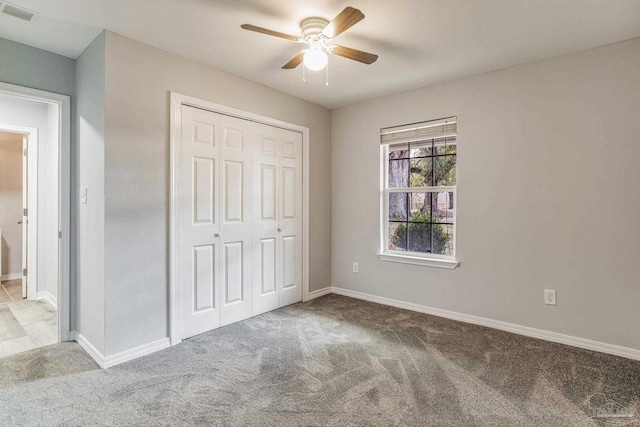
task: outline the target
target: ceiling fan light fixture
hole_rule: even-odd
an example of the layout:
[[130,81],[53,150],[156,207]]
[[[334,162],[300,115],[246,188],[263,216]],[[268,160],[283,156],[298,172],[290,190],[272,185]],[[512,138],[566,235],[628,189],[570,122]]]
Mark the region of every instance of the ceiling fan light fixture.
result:
[[326,44],[331,40],[364,19],[364,14],[358,9],[351,7],[347,7],[331,21],[318,17],[310,17],[302,20],[300,25],[302,37],[300,37],[249,24],[242,24],[240,28],[308,45],[309,48],[298,53],[281,68],[287,70],[295,69],[303,63],[303,73],[305,68],[316,71],[326,68],[328,73],[328,53],[366,64],[372,64],[378,59],[377,55],[343,46]]
[[303,63],[306,67],[311,70],[316,71],[320,70],[326,67],[328,61],[328,57],[326,53],[320,48],[312,48],[305,51]]

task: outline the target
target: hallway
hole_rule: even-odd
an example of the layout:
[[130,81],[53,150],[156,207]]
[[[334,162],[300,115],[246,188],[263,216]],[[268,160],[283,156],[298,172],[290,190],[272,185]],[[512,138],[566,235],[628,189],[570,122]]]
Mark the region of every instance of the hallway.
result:
[[57,318],[55,308],[45,300],[30,301],[21,298],[21,280],[16,280],[2,282],[0,289],[0,358],[30,350],[37,347],[46,346],[57,343]]

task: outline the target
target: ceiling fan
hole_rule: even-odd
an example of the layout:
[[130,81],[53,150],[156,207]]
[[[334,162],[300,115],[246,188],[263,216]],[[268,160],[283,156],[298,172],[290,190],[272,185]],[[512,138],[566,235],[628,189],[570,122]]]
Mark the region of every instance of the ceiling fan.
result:
[[302,63],[311,70],[321,70],[327,65],[328,59],[326,52],[366,64],[372,64],[378,59],[378,55],[330,43],[333,38],[339,35],[366,17],[361,11],[352,7],[347,7],[330,22],[326,19],[315,17],[306,18],[300,23],[302,37],[299,37],[249,24],[242,24],[241,28],[309,45],[308,47],[294,57],[281,68],[286,69],[294,69]]

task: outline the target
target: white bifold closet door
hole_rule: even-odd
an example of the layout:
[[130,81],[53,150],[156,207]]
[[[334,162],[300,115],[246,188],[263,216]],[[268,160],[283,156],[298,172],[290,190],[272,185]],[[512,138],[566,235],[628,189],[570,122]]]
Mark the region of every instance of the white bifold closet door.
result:
[[221,206],[220,245],[220,276],[221,294],[220,325],[223,326],[252,316],[252,258],[251,254],[252,236],[252,200],[251,193],[253,142],[252,122],[222,115],[220,119],[221,143],[221,178],[220,182]]
[[303,300],[302,299],[302,137],[300,133],[257,124],[257,130],[259,146],[254,154],[253,181],[254,207],[253,213],[254,261],[253,311],[256,315]]
[[178,244],[180,248],[179,271],[179,286],[181,291],[182,339],[302,300],[302,134],[190,107],[182,106],[181,174],[179,180],[181,198],[177,204],[180,231]]
[[220,220],[219,215],[220,195],[218,190],[220,154],[218,137],[220,120],[219,115],[188,107],[182,106],[182,128],[180,181],[181,197],[178,201],[180,235],[178,244],[180,248],[179,285],[181,289],[182,327],[182,337],[186,338],[218,327],[220,323],[219,273],[220,255],[220,240],[217,236],[220,232]]

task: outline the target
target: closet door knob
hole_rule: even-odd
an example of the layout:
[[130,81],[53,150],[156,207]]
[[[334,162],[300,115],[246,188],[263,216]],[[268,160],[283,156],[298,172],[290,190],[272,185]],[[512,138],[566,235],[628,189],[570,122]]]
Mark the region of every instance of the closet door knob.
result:
[[281,228],[278,228],[277,231],[280,232],[282,231]]
[[22,220],[18,220],[17,223],[19,224],[23,224],[23,221]]
[[214,237],[220,237],[220,233],[214,233]]

